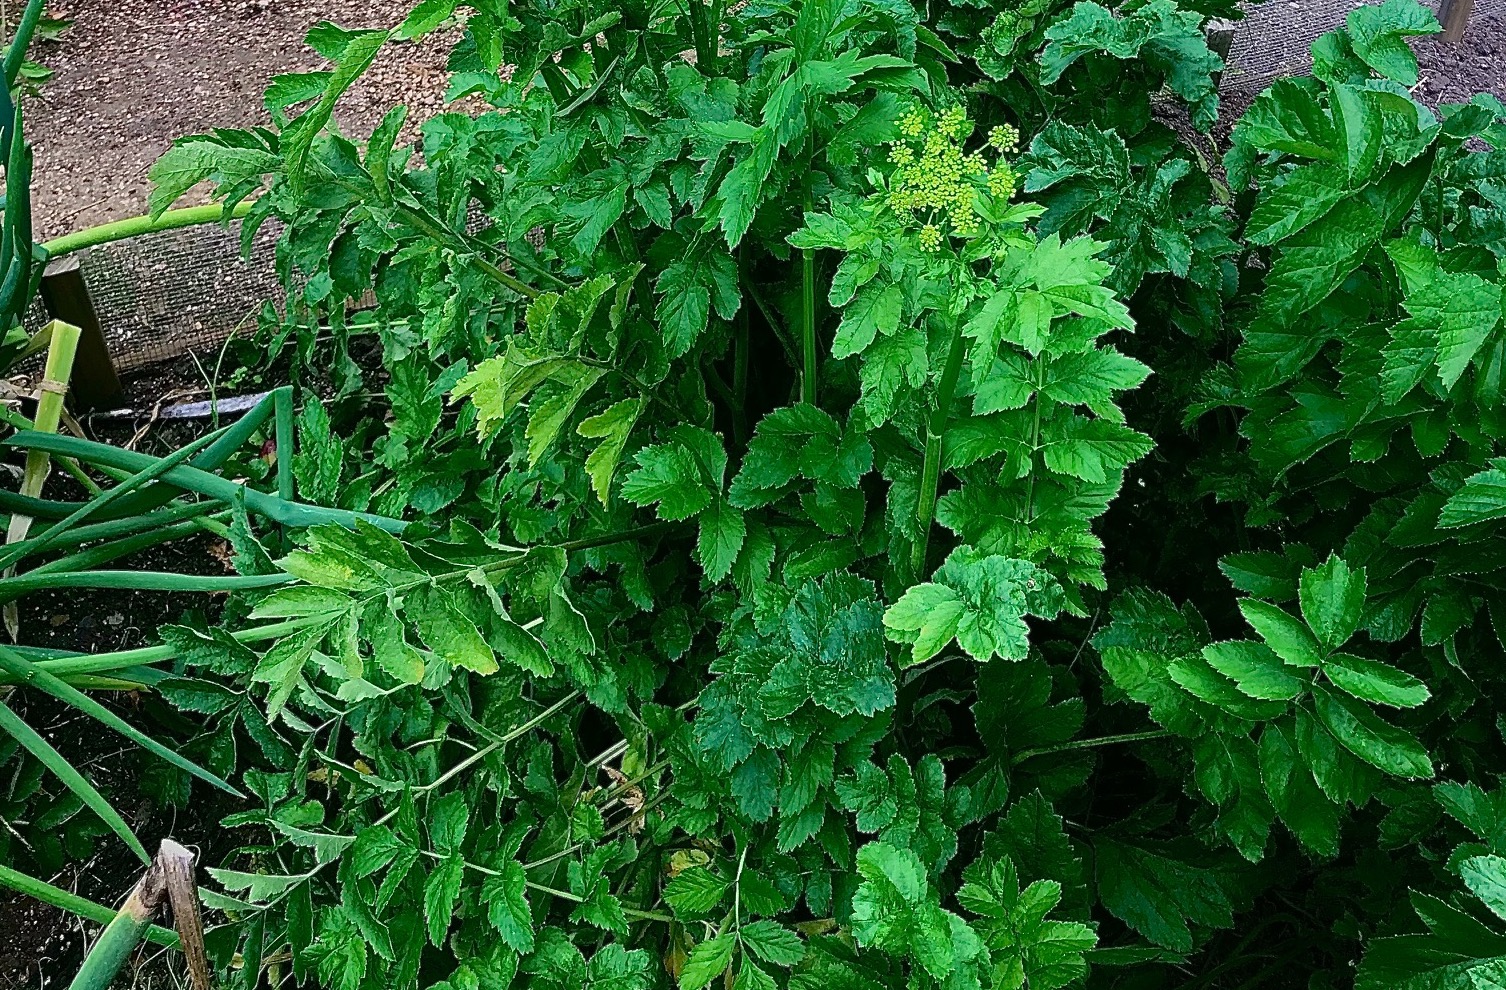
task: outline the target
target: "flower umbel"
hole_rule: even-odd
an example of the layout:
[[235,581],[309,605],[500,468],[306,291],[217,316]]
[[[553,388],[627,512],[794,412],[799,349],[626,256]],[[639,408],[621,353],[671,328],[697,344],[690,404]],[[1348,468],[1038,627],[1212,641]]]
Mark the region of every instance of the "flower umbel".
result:
[[1015,194],[1017,175],[1002,154],[1018,147],[1019,132],[1008,124],[992,128],[987,145],[967,152],[963,144],[974,128],[961,105],[952,105],[932,115],[920,106],[909,107],[896,122],[902,138],[892,145],[889,158],[894,167],[886,197],[887,205],[905,222],[918,228],[919,247],[928,252],[938,251],[947,236],[974,237],[981,232],[980,195],[1003,201]]

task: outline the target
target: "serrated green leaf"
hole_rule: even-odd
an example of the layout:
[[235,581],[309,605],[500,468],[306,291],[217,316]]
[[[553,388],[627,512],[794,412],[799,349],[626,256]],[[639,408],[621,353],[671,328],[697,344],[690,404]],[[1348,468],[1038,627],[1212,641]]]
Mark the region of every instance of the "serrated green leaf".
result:
[[636,467],[624,480],[621,492],[624,499],[640,506],[657,505],[657,517],[671,522],[692,518],[712,504],[713,496],[706,486],[691,451],[676,442],[646,447],[635,455]]
[[764,962],[781,967],[788,967],[798,965],[805,956],[805,946],[795,932],[770,919],[762,919],[742,926],[738,932],[741,942]]
[[871,283],[863,287],[846,307],[832,343],[832,357],[839,360],[866,350],[879,334],[892,335],[898,328],[901,315],[903,297],[898,285],[879,286]]
[[1339,688],[1361,700],[1403,708],[1415,707],[1426,702],[1430,694],[1425,684],[1414,676],[1388,664],[1354,655],[1339,653],[1326,658],[1323,663],[1323,674]]
[[697,557],[710,581],[719,581],[728,576],[743,546],[747,531],[743,511],[728,504],[724,498],[718,497],[698,516],[699,526],[697,545]]
[[1381,770],[1402,778],[1428,778],[1433,776],[1433,766],[1427,752],[1413,736],[1383,721],[1358,702],[1315,686],[1313,692],[1314,711],[1317,717],[1342,745],[1357,756]]
[[1240,599],[1239,607],[1246,620],[1268,646],[1286,662],[1298,667],[1316,667],[1320,662],[1323,650],[1316,638],[1304,623],[1275,605],[1253,599]]
[[674,911],[694,914],[708,912],[720,904],[731,886],[727,881],[701,866],[689,866],[669,880],[664,889],[664,899]]
[[1267,646],[1249,641],[1232,641],[1209,644],[1202,649],[1203,656],[1212,667],[1232,680],[1240,691],[1253,698],[1264,700],[1287,700],[1298,697],[1306,688],[1305,682],[1286,668],[1281,658]]
[[506,945],[518,953],[526,954],[534,950],[535,940],[531,910],[526,895],[526,875],[521,864],[508,858],[501,865],[496,875],[488,876],[481,886],[480,897],[486,907],[488,920]]
[[686,960],[680,973],[679,986],[684,990],[698,990],[707,986],[727,969],[731,962],[737,943],[736,934],[727,932],[702,941],[695,946]]
[[1299,600],[1303,616],[1309,627],[1327,650],[1335,650],[1348,641],[1358,628],[1363,614],[1366,592],[1366,573],[1364,568],[1351,569],[1345,561],[1331,554],[1327,561],[1315,568],[1304,568],[1299,582]]

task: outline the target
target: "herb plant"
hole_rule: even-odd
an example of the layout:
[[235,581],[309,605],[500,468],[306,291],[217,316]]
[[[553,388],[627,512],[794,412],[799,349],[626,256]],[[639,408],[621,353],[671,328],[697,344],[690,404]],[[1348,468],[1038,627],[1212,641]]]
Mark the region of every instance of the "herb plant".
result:
[[[287,306],[265,313],[259,348],[288,356],[305,391],[292,467],[300,497],[344,514],[245,517],[233,534],[244,582],[222,625],[163,628],[176,667],[155,689],[211,730],[188,753],[254,796],[225,819],[240,845],[213,865],[211,959],[239,986],[681,988],[1429,987],[1489,987],[1506,973],[1506,853],[1501,836],[1497,530],[1506,500],[1499,417],[1506,246],[1506,108],[1487,96],[1433,113],[1411,98],[1418,68],[1405,39],[1438,27],[1412,0],[1359,9],[1316,45],[1313,77],[1277,81],[1233,126],[1223,163],[1210,163],[1172,128],[1211,128],[1222,64],[1202,36],[1224,3],[892,3],[513,5],[427,0],[391,32],[316,26],[307,39],[332,69],[277,77],[265,96],[272,126],[181,138],[154,168],[156,211],[205,178],[255,226],[276,217]],[[331,127],[334,104],[386,47],[463,24],[450,60],[452,109],[410,131],[401,106],[359,141]]]

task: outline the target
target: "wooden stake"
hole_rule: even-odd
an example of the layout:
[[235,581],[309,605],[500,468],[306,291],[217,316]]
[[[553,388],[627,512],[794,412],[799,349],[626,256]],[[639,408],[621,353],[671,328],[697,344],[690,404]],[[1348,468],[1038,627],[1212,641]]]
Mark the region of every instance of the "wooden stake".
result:
[[48,311],[55,318],[73,324],[80,332],[76,368],[71,382],[76,412],[117,408],[126,404],[117,372],[105,341],[99,319],[85,284],[78,254],[50,261],[41,282],[41,294]]
[[1438,14],[1438,18],[1443,27],[1442,40],[1451,45],[1457,45],[1462,42],[1474,4],[1474,0],[1441,0]]
[[[56,319],[50,326],[50,342],[42,380],[39,387],[34,430],[56,434],[61,417],[80,337],[79,327]],[[50,469],[50,455],[43,451],[28,450],[21,487],[21,494],[33,497],[40,496]],[[5,543],[10,544],[26,539],[33,520],[30,516],[15,512],[10,519]],[[13,600],[0,609],[6,628],[14,641],[19,631],[18,610]],[[15,571],[13,565],[4,571],[7,578]]]

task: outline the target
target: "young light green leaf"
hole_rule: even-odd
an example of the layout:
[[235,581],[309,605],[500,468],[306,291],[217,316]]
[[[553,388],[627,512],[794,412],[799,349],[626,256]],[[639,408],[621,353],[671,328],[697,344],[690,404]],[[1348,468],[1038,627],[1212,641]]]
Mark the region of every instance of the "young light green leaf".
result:
[[612,478],[632,430],[643,408],[645,400],[641,398],[629,398],[617,402],[598,415],[584,419],[577,427],[577,433],[582,437],[601,440],[585,459],[585,468],[591,479],[592,488],[603,506],[608,504]]
[[887,628],[914,635],[909,663],[915,664],[927,661],[952,641],[967,607],[960,594],[951,588],[943,585],[927,583],[910,587],[900,599],[885,612],[884,623]]
[[1350,569],[1347,563],[1336,555],[1330,555],[1327,561],[1315,568],[1304,568],[1300,579],[1299,596],[1302,613],[1308,625],[1326,649],[1330,651],[1337,649],[1350,639],[1358,628],[1363,614],[1366,595],[1366,574],[1364,568]]

